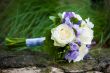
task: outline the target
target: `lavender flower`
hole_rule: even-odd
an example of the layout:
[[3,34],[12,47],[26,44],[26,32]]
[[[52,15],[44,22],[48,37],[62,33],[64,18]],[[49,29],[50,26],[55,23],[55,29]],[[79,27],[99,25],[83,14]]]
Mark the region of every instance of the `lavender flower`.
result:
[[63,18],[67,18],[66,17],[70,18],[74,17],[75,13],[73,12],[64,12],[63,14]]
[[71,61],[76,59],[79,53],[77,52],[79,51],[70,51],[72,50],[68,51],[69,52],[65,55],[65,59],[69,61],[70,63]]
[[71,22],[71,18],[73,18],[75,14],[74,12],[65,12],[62,14],[62,18],[63,22],[61,23],[64,23],[71,27],[72,28],[73,27],[73,23]]
[[70,46],[70,50],[74,51],[78,51],[79,48],[77,44],[73,42],[69,44]]
[[65,54],[65,59],[69,61],[70,62],[73,60],[75,60],[79,54],[79,49],[78,51],[79,48],[77,44],[75,43],[70,43],[70,49],[66,55]]
[[81,19],[80,15],[76,14],[73,12],[63,12],[62,17],[63,22],[61,23],[66,23],[68,25],[72,27],[72,25],[75,23],[70,21],[72,20],[70,19],[75,18],[77,21],[78,19],[77,25],[80,25],[82,21],[82,17]]
[[69,27],[73,28],[73,23],[69,20],[71,19],[67,17],[64,19],[64,23],[68,25]]
[[88,44],[85,46],[89,49],[92,47],[90,46],[92,45]]
[[83,59],[86,60],[92,58],[90,55],[91,54],[86,54]]

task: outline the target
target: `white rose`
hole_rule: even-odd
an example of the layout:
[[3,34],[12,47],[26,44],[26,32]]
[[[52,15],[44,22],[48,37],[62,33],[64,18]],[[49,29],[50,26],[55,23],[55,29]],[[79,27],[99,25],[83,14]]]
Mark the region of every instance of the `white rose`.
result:
[[83,31],[81,33],[78,37],[81,43],[86,44],[91,44],[91,42],[93,38],[93,30],[88,27],[82,27],[84,28],[81,27],[79,28]]
[[78,57],[74,60],[74,62],[78,61],[83,60],[84,57],[88,52],[89,51],[87,47],[85,46],[87,45],[82,44],[80,48],[79,49],[79,53]]
[[54,40],[54,46],[59,46],[63,47],[67,44],[73,41],[75,37],[75,35],[73,29],[71,28],[66,24],[61,24],[55,28],[54,27],[51,31],[52,35],[51,34],[51,39]]

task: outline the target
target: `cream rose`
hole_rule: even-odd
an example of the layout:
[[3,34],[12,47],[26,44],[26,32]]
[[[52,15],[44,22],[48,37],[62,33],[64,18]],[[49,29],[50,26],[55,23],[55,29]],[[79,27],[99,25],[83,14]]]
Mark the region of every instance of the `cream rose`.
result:
[[91,44],[91,42],[93,38],[93,30],[89,29],[91,28],[85,27],[83,28],[79,28],[82,29],[82,32],[79,36],[79,40],[80,38],[81,43],[86,44]]
[[93,38],[93,30],[87,26],[89,25],[84,21],[82,21],[81,25],[82,26],[78,28],[81,30],[81,31],[80,35],[78,37],[81,43],[86,44],[91,44],[91,42]]
[[61,24],[55,28],[54,27],[51,31],[52,35],[51,34],[51,39],[54,40],[54,46],[59,46],[63,47],[67,44],[71,42],[75,39],[75,35],[73,29],[71,28],[66,24]]

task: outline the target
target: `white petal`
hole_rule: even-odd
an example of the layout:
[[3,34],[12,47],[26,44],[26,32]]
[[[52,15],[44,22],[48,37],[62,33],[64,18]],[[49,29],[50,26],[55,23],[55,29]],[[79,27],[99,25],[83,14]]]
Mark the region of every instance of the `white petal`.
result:
[[82,60],[83,60],[84,56],[88,53],[88,49],[84,43],[79,49],[79,56],[73,61],[76,62]]
[[75,17],[79,20],[82,20],[82,17],[80,15],[76,14],[75,13]]
[[80,28],[84,30],[83,31],[79,36],[79,40],[80,38],[81,43],[86,44],[91,44],[91,42],[93,38],[93,30],[89,29],[91,28],[86,27],[84,28]]
[[86,19],[85,20],[89,28],[93,28],[94,26],[94,25],[90,20],[90,18]]
[[62,15],[62,19],[63,19],[66,12],[63,12]]

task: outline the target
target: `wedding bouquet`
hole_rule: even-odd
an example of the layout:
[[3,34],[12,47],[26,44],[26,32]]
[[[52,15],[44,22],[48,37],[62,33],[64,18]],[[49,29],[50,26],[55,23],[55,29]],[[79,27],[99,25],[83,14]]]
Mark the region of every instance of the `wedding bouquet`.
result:
[[94,25],[90,20],[89,18],[88,18],[84,20],[83,20],[81,16],[73,12],[62,12],[64,13],[60,13],[56,16],[50,16],[49,18],[53,21],[53,25],[55,25],[55,27],[51,29],[51,40],[55,41],[54,42],[53,45],[55,46],[62,47],[58,49],[62,49],[63,50],[58,52],[60,53],[59,55],[63,54],[62,56],[64,59],[69,61],[69,62],[73,61],[76,62],[82,60],[83,60],[84,57],[88,54],[90,47],[93,37],[93,32],[92,27],[93,29]]
[[89,18],[88,18],[84,20],[83,20],[81,16],[73,12],[64,12],[62,13],[58,13],[58,15],[56,16],[50,16],[49,19],[52,20],[53,23],[51,28],[50,31],[49,29],[50,33],[46,31],[48,35],[40,38],[33,38],[29,39],[23,38],[15,38],[9,39],[11,38],[6,38],[6,46],[11,47],[28,46],[26,47],[38,46],[42,45],[44,42],[44,50],[45,50],[52,55],[57,59],[61,59],[68,60],[70,63],[71,61],[75,62],[83,60],[86,55],[88,54],[91,44],[91,43],[93,39],[93,32],[92,27],[93,29],[94,25],[90,20]]

